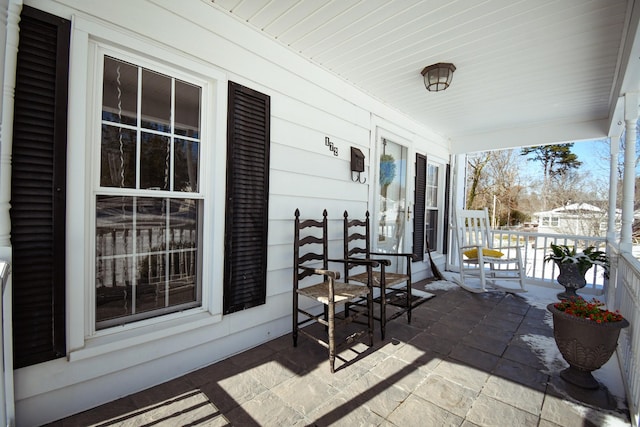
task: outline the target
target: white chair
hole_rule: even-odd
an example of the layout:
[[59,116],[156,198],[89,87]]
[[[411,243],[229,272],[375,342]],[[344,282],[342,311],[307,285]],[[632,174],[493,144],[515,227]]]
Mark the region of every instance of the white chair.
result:
[[[457,241],[460,270],[460,279],[458,284],[466,290],[478,293],[487,291],[487,285],[493,288],[510,292],[526,292],[524,282],[525,277],[521,251],[523,246],[506,245],[494,246],[493,232],[490,227],[488,211],[486,208],[482,210],[471,210],[457,209],[455,218],[454,231]],[[515,281],[519,284],[518,288],[507,287],[498,285],[497,281]],[[479,288],[468,282],[468,278],[479,278]]]

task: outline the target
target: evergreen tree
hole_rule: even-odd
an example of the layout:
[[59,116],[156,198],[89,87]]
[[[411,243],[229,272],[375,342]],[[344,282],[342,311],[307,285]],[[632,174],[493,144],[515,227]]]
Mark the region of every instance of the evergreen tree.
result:
[[567,143],[565,144],[559,144],[540,146],[535,146],[522,148],[521,155],[526,156],[533,156],[526,159],[529,161],[537,161],[541,162],[543,166],[544,178],[544,182],[554,181],[565,176],[573,169],[578,169],[582,164],[577,155],[571,152],[571,148],[573,147],[573,143]]

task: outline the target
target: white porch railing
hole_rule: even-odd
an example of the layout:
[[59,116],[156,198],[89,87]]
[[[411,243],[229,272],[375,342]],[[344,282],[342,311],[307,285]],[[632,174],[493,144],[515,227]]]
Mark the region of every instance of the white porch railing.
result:
[[[592,246],[604,251],[606,247],[606,237],[598,237],[517,231],[509,230],[493,230],[494,242],[494,247],[499,250],[503,247],[516,245],[520,245],[524,248],[522,253],[527,281],[542,285],[552,286],[560,272],[554,262],[544,262],[545,256],[551,252],[550,247],[551,243],[577,247],[579,251],[587,247]],[[587,285],[583,290],[589,293],[603,294],[605,281],[603,267],[595,266],[586,273]]]
[[617,267],[612,269],[611,286],[607,293],[607,305],[609,309],[620,310],[621,314],[629,321],[631,326],[622,330],[618,342],[617,353],[623,379],[625,384],[632,425],[640,427],[640,297],[640,263],[630,254],[621,254],[617,258]]

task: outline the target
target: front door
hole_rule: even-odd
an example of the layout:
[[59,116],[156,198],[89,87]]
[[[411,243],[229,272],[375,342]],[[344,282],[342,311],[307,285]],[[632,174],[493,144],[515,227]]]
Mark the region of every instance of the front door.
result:
[[378,252],[393,253],[404,252],[405,232],[408,211],[407,206],[407,164],[408,148],[384,138],[381,141],[379,164],[379,171],[377,207],[377,229],[376,248]]

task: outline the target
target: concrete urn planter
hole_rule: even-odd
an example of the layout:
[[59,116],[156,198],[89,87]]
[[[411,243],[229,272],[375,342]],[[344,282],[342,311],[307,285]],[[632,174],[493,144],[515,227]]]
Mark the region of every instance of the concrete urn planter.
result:
[[583,274],[580,272],[578,264],[570,263],[556,263],[559,269],[559,273],[557,277],[557,282],[565,288],[565,292],[560,293],[557,295],[559,299],[568,299],[573,297],[577,297],[576,290],[583,288],[586,284],[586,280]]
[[546,306],[547,310],[551,312],[553,316],[554,337],[559,351],[570,366],[561,372],[560,376],[566,381],[583,388],[592,389],[597,389],[600,385],[590,372],[598,369],[608,361],[617,347],[617,342],[621,329],[629,326],[629,322],[625,318],[620,321],[598,323],[592,320],[575,316],[556,309],[553,303]]

